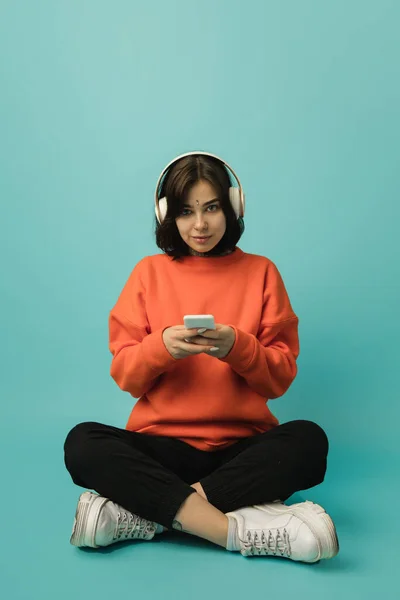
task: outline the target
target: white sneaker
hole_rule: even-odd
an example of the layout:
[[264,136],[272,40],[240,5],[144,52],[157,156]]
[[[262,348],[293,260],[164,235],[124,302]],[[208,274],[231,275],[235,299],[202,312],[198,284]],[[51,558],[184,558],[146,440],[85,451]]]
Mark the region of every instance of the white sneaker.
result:
[[144,539],[149,540],[153,538],[157,530],[162,530],[161,526],[131,513],[109,499],[90,492],[85,492],[80,496],[76,512],[70,543],[75,546],[81,547],[85,546],[95,548],[109,545],[119,541],[134,539]]
[[227,513],[237,521],[240,544],[240,551],[243,556],[272,555],[282,556],[293,560],[311,563],[334,557],[339,552],[339,544],[334,524],[323,508],[317,504],[308,501],[288,506],[282,503],[271,503],[246,507]]

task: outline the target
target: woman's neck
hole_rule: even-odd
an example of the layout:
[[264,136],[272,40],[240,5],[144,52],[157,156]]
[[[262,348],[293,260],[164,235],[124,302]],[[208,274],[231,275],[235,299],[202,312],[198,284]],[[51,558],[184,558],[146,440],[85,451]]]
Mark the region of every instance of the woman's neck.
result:
[[[211,255],[204,253],[198,252],[194,250],[191,248],[189,248],[189,254],[193,256],[211,257]],[[218,255],[219,256],[224,256],[232,253],[233,251],[233,249],[229,249],[231,250],[226,250],[226,251]],[[214,257],[216,256],[214,255],[213,255]]]

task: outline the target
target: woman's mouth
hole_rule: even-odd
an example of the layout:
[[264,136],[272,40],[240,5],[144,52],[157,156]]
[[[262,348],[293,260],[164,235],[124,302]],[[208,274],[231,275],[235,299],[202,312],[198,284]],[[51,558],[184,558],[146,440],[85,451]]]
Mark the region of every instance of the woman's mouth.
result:
[[194,240],[199,244],[204,244],[209,240],[211,236],[206,236],[208,237],[193,237]]

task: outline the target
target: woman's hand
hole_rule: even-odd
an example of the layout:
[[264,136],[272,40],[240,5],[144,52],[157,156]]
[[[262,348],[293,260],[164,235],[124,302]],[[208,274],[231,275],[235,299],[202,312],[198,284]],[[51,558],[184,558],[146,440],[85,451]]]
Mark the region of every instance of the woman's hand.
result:
[[[188,356],[202,353],[206,353],[213,356],[218,355],[217,351],[214,352],[210,349],[215,346],[211,338],[209,342],[206,338],[199,337],[198,332],[198,328],[194,329],[188,329],[183,325],[179,325],[170,327],[164,330],[162,335],[164,343],[169,353],[177,360],[184,358]],[[198,339],[196,343],[193,342],[194,339]]]
[[[209,340],[216,347],[218,347],[218,351],[208,352],[209,354],[218,358],[225,358],[232,348],[235,342],[235,332],[233,328],[229,326],[220,324],[216,324],[216,330],[207,329],[202,335],[197,335],[191,338],[191,343],[202,346]],[[192,329],[187,331],[193,331]]]

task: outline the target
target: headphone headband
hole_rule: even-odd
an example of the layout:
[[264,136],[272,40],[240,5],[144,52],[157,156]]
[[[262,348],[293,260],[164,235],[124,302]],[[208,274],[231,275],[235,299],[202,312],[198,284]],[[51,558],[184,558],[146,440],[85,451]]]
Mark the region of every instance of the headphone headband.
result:
[[159,189],[162,181],[165,175],[171,166],[177,162],[181,159],[188,156],[199,155],[206,156],[217,159],[219,161],[228,169],[235,179],[238,185],[239,198],[240,210],[240,216],[244,217],[244,203],[245,203],[243,190],[239,179],[237,175],[230,165],[217,155],[206,152],[200,151],[193,151],[178,156],[168,163],[161,173],[158,179],[155,191],[155,210],[157,218],[161,222],[161,217],[159,203]]

